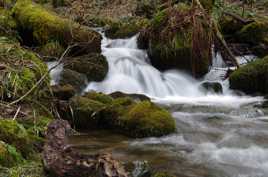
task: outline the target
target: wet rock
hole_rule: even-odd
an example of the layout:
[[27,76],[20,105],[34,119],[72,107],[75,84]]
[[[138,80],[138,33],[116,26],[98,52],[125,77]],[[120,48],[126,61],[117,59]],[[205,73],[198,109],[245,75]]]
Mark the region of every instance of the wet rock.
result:
[[54,120],[48,127],[46,138],[48,138],[44,147],[43,158],[44,164],[46,171],[52,175],[59,177],[87,177],[91,176],[102,177],[127,177],[128,175],[123,168],[117,161],[112,159],[110,155],[106,154],[102,155],[88,155],[77,152],[68,144],[68,136],[72,134],[73,131],[67,121],[61,120]]
[[66,106],[67,110],[63,111],[64,113],[69,112],[67,107],[71,107],[71,113],[72,117],[64,117],[71,122],[73,126],[79,129],[99,129],[99,128],[111,130],[127,135],[131,137],[137,137],[160,136],[165,135],[171,133],[175,131],[175,122],[168,111],[164,110],[148,100],[146,101],[134,102],[131,98],[127,97],[121,97],[115,99],[107,95],[95,92],[91,92],[82,96],[77,96],[73,97],[70,101],[70,106]]
[[231,74],[229,79],[230,81],[230,88],[239,90],[249,94],[259,93],[266,94],[268,93],[268,57],[264,57],[263,59],[257,59],[257,60],[242,67],[236,70]]
[[64,19],[45,9],[29,0],[18,0],[12,10],[14,18],[16,19],[21,37],[22,37],[24,44],[31,46],[36,45],[42,46],[52,41],[58,41],[62,46],[66,47],[75,43],[76,45],[72,49],[72,55],[78,55],[84,53],[97,52],[97,53],[101,51],[100,47],[101,41],[101,36],[96,32],[86,27],[74,22],[67,19]]
[[220,94],[223,93],[223,89],[221,83],[217,82],[203,82],[200,86],[202,90],[203,87],[203,90],[207,93],[209,92],[216,93]]
[[89,82],[92,81],[101,81],[105,78],[107,73],[108,73],[108,63],[106,59],[103,55],[95,53],[93,54],[87,55],[71,58],[68,61],[64,66],[64,68],[72,70],[86,75]]
[[131,94],[125,93],[118,91],[116,92],[114,92],[110,94],[111,97],[116,99],[117,98],[125,97],[129,97],[133,99],[135,101],[150,101],[150,98],[145,95],[139,94]]
[[59,83],[61,84],[59,85],[68,85],[68,84],[72,86],[76,91],[76,92],[80,92],[86,87],[87,83],[87,79],[86,75],[82,74],[72,70],[68,69],[64,69],[61,74]]
[[52,86],[52,92],[55,97],[61,100],[67,100],[74,96],[75,94],[75,90],[72,85],[68,84],[66,85],[56,85]]
[[155,15],[148,26],[141,33],[138,39],[139,47],[148,47],[148,54],[151,60],[152,65],[160,70],[179,69],[187,71],[196,77],[200,77],[209,71],[208,69],[212,59],[211,50],[211,38],[212,32],[208,24],[203,23],[202,18],[207,18],[202,15],[195,19],[195,22],[186,19],[191,19],[193,14],[198,13],[202,13],[197,9],[193,10],[188,4],[179,3],[176,7],[174,7],[160,11]]

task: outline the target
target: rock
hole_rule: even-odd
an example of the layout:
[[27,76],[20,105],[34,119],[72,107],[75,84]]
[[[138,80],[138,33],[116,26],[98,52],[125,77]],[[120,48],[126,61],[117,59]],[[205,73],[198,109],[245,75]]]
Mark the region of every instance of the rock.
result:
[[68,136],[72,134],[72,130],[70,126],[67,121],[61,120],[54,120],[48,127],[46,138],[48,138],[44,147],[43,158],[45,168],[48,173],[55,176],[60,177],[87,177],[91,176],[102,177],[127,177],[128,175],[120,164],[116,161],[111,158],[111,156],[106,154],[102,155],[88,155],[77,152],[68,144]]
[[[17,43],[4,37],[0,37],[0,56],[1,64],[6,65],[6,69],[0,70],[0,89],[1,97],[5,100],[13,100],[23,95],[31,89],[41,78],[46,73],[48,69],[46,64],[44,63],[32,52],[24,49]],[[34,97],[37,99],[45,95],[50,93],[47,92],[49,85],[50,79],[48,75],[39,86],[37,90],[36,88],[27,98]]]
[[103,55],[95,53],[93,54],[76,57],[69,59],[67,63],[64,66],[64,68],[72,70],[86,75],[89,82],[92,81],[101,81],[105,78],[107,73],[108,73],[108,63],[106,59]]
[[62,85],[68,85],[68,84],[72,86],[76,91],[77,92],[81,92],[87,85],[87,79],[86,75],[82,74],[72,70],[68,69],[64,69],[61,74],[59,84]]
[[97,53],[101,51],[100,47],[101,43],[101,36],[96,32],[84,26],[82,26],[74,22],[67,19],[64,19],[51,12],[50,12],[38,5],[29,0],[18,0],[12,10],[13,15],[17,22],[20,34],[23,40],[23,43],[30,46],[35,45],[41,46],[46,44],[52,41],[58,41],[62,46],[66,47],[75,43],[77,45],[72,48],[72,55],[79,55],[85,53],[97,52]]
[[9,167],[11,167],[19,163],[23,162],[23,159],[20,153],[18,152],[17,152],[16,148],[10,145],[9,145],[2,141],[0,141],[0,166]]
[[[75,128],[82,129],[102,128],[111,130],[127,135],[131,137],[137,137],[160,136],[165,135],[171,133],[175,131],[175,121],[171,116],[169,112],[157,106],[153,103],[149,101],[134,102],[131,98],[127,97],[123,97],[114,99],[110,96],[95,92],[91,92],[83,96],[77,96],[73,97],[70,101],[70,105],[72,109],[73,117],[69,117],[68,119],[72,124]],[[69,112],[65,110],[64,113]]]
[[257,60],[242,67],[241,67],[233,72],[230,76],[229,81],[230,79],[230,88],[240,90],[248,94],[252,94],[257,93],[267,94],[268,92],[268,57],[264,57],[263,59],[257,59]]
[[135,101],[150,101],[150,98],[145,95],[139,94],[129,94],[118,91],[116,92],[114,92],[110,94],[111,97],[116,99],[117,98],[125,97],[129,97]]
[[20,124],[15,121],[11,120],[6,120],[0,119],[0,140],[1,140],[8,144],[14,146],[25,158],[31,151],[32,153],[33,147],[31,141],[27,132],[25,128]]
[[210,27],[209,29],[209,24],[204,24],[202,18],[206,18],[204,14],[195,19],[195,22],[186,19],[191,19],[193,14],[198,13],[203,13],[196,9],[194,10],[188,5],[180,3],[178,5],[171,8],[160,11],[155,15],[146,29],[142,31],[138,39],[139,46],[144,47],[148,47],[148,54],[153,66],[161,70],[175,69],[179,69],[187,71],[196,77],[200,77],[207,73],[212,60],[211,49],[211,38],[212,32]]
[[56,85],[52,86],[52,92],[55,97],[61,100],[67,100],[74,96],[75,94],[75,90],[72,85],[68,84],[66,85]]
[[199,86],[201,86],[201,90],[202,89],[207,93],[212,93],[210,92],[219,94],[223,93],[223,89],[221,83],[217,82],[210,82],[206,81],[208,82],[204,82]]

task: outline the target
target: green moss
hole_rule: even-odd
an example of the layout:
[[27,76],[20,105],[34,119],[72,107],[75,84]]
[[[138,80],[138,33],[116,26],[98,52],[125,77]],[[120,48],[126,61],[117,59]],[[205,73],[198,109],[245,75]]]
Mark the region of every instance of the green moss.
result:
[[60,58],[60,57],[63,53],[65,49],[59,44],[60,43],[56,41],[54,42],[50,42],[46,44],[40,48],[40,52],[39,52],[40,54],[49,58]]
[[15,165],[24,161],[20,153],[18,152],[17,152],[16,148],[10,145],[9,145],[2,141],[0,141],[0,165],[4,166],[5,167],[10,167]]
[[93,128],[103,128],[108,129],[133,137],[141,137],[156,136],[160,136],[171,133],[175,131],[175,122],[168,111],[165,110],[148,101],[138,102],[139,103],[133,102],[131,98],[127,97],[112,99],[111,97],[98,93],[92,93],[85,95],[84,97],[78,96],[71,99],[71,105],[73,112],[73,118],[69,118],[75,127],[84,129]]
[[40,6],[41,5],[36,4],[29,0],[18,0],[12,10],[14,18],[18,21],[18,26],[20,29],[20,33],[23,39],[25,44],[31,45],[36,44],[41,46],[46,44],[51,41],[58,41],[61,45],[66,46],[69,44],[76,42],[88,42],[87,47],[88,51],[100,52],[100,44],[101,36],[96,32],[67,19],[63,19],[52,12],[48,11]]
[[15,121],[11,120],[0,120],[0,139],[5,142],[15,147],[16,147],[17,150],[22,153],[22,154],[25,158],[33,149],[29,136],[25,128],[20,124]]
[[[1,97],[5,99],[15,99],[21,96],[31,89],[34,85],[47,71],[47,65],[40,60],[35,54],[22,48],[16,43],[12,43],[12,41],[6,40],[0,40],[0,63],[6,66],[5,69],[0,71],[2,74],[3,79],[0,80],[0,85]],[[48,75],[44,81],[30,96],[35,96],[39,97],[38,95],[43,93],[43,91],[49,87],[50,79]]]
[[17,25],[16,21],[14,20],[10,11],[2,8],[0,7],[0,36],[9,36],[14,38],[17,37],[16,29]]
[[230,88],[235,89],[243,91],[248,94],[259,93],[267,94],[268,92],[268,57],[266,57],[262,59],[259,59],[238,69],[231,74],[229,79],[230,81]]
[[264,39],[268,37],[268,23],[260,21],[256,21],[251,23],[247,25],[246,25],[238,32],[237,36],[238,40],[242,42],[246,42],[254,45],[258,44],[266,40]]
[[127,112],[119,118],[119,121],[125,126],[121,127],[130,133],[129,134],[132,136],[137,137],[156,136],[160,136],[171,133],[175,131],[175,122],[168,111],[165,110],[148,101],[144,101],[139,103],[135,104],[129,108]]

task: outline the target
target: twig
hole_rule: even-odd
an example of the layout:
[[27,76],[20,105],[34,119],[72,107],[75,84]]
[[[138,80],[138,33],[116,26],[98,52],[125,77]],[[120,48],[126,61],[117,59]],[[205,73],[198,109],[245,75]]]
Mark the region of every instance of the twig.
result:
[[15,120],[19,113],[21,108],[21,105],[17,110],[13,118],[13,120]]
[[59,66],[62,62],[62,61],[68,53],[70,50],[72,48],[76,46],[76,44],[75,44],[71,46],[68,46],[66,50],[64,51],[59,60],[57,64],[49,69],[36,83],[31,89],[18,99],[8,104],[9,105],[13,105],[21,101],[26,97],[36,88],[40,85],[51,71]]

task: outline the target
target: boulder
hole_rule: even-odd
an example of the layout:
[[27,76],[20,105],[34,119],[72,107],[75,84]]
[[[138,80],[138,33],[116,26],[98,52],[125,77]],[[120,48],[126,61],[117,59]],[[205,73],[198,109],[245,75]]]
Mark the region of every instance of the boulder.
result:
[[263,59],[257,59],[257,60],[242,67],[241,67],[233,72],[230,76],[229,81],[230,79],[230,88],[239,90],[249,94],[259,93],[266,94],[268,93],[268,57],[264,57]]
[[74,148],[68,144],[68,136],[72,134],[73,132],[70,126],[67,121],[61,120],[54,120],[48,127],[46,138],[47,140],[45,146],[44,145],[43,158],[44,166],[46,170],[50,175],[60,177],[87,177],[91,176],[102,177],[127,177],[128,175],[123,168],[120,163],[115,160],[108,154],[104,154],[88,155],[77,152]]
[[103,55],[95,53],[93,53],[91,54],[82,56],[71,58],[68,61],[64,66],[64,68],[72,70],[86,75],[89,82],[92,81],[101,81],[105,78],[107,73],[108,73],[108,63],[106,59]]
[[129,97],[135,101],[150,101],[150,98],[145,95],[139,94],[131,94],[125,93],[118,91],[116,92],[114,92],[110,94],[111,97],[115,99],[118,98],[125,97]]
[[[178,5],[171,8],[165,9],[157,13],[150,22],[149,26],[144,29],[139,36],[138,41],[140,47],[148,47],[148,52],[152,65],[161,70],[176,69],[181,69],[193,74],[196,77],[200,77],[207,73],[212,60],[211,49],[212,30],[204,20],[207,19],[206,13],[197,8],[193,9],[188,5],[180,3]],[[195,16],[195,21],[190,20],[196,12],[197,13],[202,15]]]
[[204,90],[205,93],[215,93],[219,94],[223,93],[223,89],[221,83],[217,82],[212,82],[206,81],[208,82],[203,82],[200,86],[202,90]]
[[68,69],[64,69],[61,73],[60,79],[59,82],[60,85],[70,85],[74,88],[76,92],[81,92],[87,85],[87,79],[86,75],[82,74],[72,70]]
[[[77,96],[73,97],[70,101],[70,105],[72,109],[72,113],[73,117],[69,117],[68,119],[72,124],[75,128],[82,129],[102,128],[115,131],[132,137],[137,137],[160,136],[165,135],[171,133],[175,131],[175,122],[168,111],[164,110],[148,100],[144,101],[136,102],[129,97],[113,98],[107,95],[101,93],[91,92],[81,96]],[[66,115],[67,111],[63,111]]]
[[100,47],[101,43],[101,35],[85,26],[82,26],[70,20],[62,18],[38,5],[29,0],[18,0],[12,10],[13,11],[13,15],[17,22],[19,30],[20,35],[23,39],[23,43],[30,46],[35,45],[41,46],[46,44],[52,41],[58,41],[62,46],[67,47],[68,45],[77,44],[72,49],[73,55],[78,55],[84,53],[97,52],[97,53],[101,51]]

